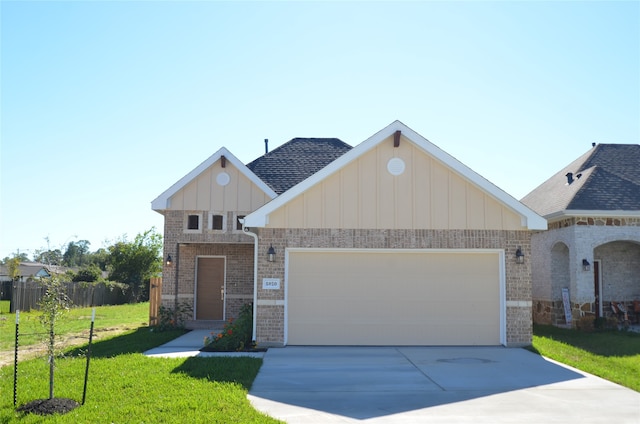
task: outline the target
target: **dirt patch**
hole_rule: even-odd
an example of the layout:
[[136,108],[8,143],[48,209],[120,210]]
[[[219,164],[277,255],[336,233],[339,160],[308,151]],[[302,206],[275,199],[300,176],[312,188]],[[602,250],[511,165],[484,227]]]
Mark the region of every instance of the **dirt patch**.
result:
[[40,415],[64,414],[79,406],[79,403],[71,399],[65,398],[54,398],[52,399],[42,399],[33,401],[21,406],[17,409],[19,412],[32,413]]
[[[80,346],[88,343],[89,334],[88,330],[80,333],[66,334],[60,337],[56,344],[56,349],[65,349],[71,347]],[[45,343],[38,343],[33,345],[23,346],[19,346],[18,359],[21,361],[41,356],[46,354],[47,350]],[[138,327],[128,326],[113,327],[94,329],[93,341],[94,343],[103,339],[109,338],[127,331],[136,329]],[[6,366],[14,363],[14,350],[8,351],[0,351],[0,367]]]

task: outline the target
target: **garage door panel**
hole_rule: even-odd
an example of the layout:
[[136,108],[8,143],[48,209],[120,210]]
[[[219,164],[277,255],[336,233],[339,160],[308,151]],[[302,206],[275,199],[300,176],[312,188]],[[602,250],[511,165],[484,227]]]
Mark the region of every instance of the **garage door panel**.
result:
[[499,255],[495,252],[446,252],[394,253],[378,251],[364,252],[341,251],[333,252],[294,251],[289,253],[289,265],[287,278],[288,302],[288,343],[316,345],[497,345],[500,340],[500,276]]

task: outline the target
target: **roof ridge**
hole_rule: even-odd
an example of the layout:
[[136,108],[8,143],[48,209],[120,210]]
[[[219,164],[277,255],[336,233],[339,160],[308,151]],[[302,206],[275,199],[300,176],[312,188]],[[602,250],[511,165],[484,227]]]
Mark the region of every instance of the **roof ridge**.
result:
[[248,166],[261,158],[262,158],[277,152],[282,149],[293,143],[291,142],[304,140],[309,141],[316,141],[320,140],[327,141],[327,140],[338,141],[346,146],[353,147],[336,137],[295,137],[291,139],[280,145],[260,156],[251,161],[246,164]]

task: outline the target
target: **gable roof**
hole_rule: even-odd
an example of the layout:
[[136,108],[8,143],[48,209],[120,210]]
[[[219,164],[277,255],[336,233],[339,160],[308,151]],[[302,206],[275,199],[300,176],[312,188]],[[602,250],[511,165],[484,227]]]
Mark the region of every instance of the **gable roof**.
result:
[[563,215],[616,213],[624,215],[640,213],[640,145],[628,144],[599,144],[582,155],[522,198],[522,202],[543,216],[551,217]]
[[152,201],[152,209],[158,211],[167,209],[169,206],[168,202],[171,197],[188,184],[199,175],[219,160],[223,156],[241,173],[273,199],[277,196],[276,192],[271,189],[268,185],[257,176],[239,160],[225,148],[221,148],[207,159]]
[[547,230],[547,221],[521,203],[457,160],[399,121],[395,121],[335,160],[319,171],[310,176],[262,207],[245,217],[244,225],[248,227],[263,227],[267,225],[269,214],[285,204],[324,179],[336,172],[379,144],[398,131],[421,149],[450,168],[516,213],[521,216],[522,224],[532,230]]
[[[55,267],[35,262],[20,262],[18,269],[19,277],[49,277],[54,270],[48,269]],[[9,276],[9,270],[8,266],[4,265],[0,265],[0,276]]]
[[326,166],[353,148],[337,138],[295,138],[247,164],[248,168],[277,193],[281,194]]

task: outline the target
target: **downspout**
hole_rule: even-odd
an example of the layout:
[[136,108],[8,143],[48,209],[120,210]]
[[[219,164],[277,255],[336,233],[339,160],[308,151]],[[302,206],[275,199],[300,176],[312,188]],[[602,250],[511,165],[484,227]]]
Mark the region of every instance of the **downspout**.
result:
[[175,262],[175,282],[174,305],[174,323],[179,323],[178,311],[179,289],[179,275],[180,253],[180,243],[178,243],[176,248],[177,252]]
[[258,235],[250,231],[250,228],[244,226],[244,219],[240,219],[244,233],[253,237],[254,239],[254,292],[253,305],[252,340],[255,344],[256,339],[257,325],[257,291],[258,283],[257,285],[258,258]]

